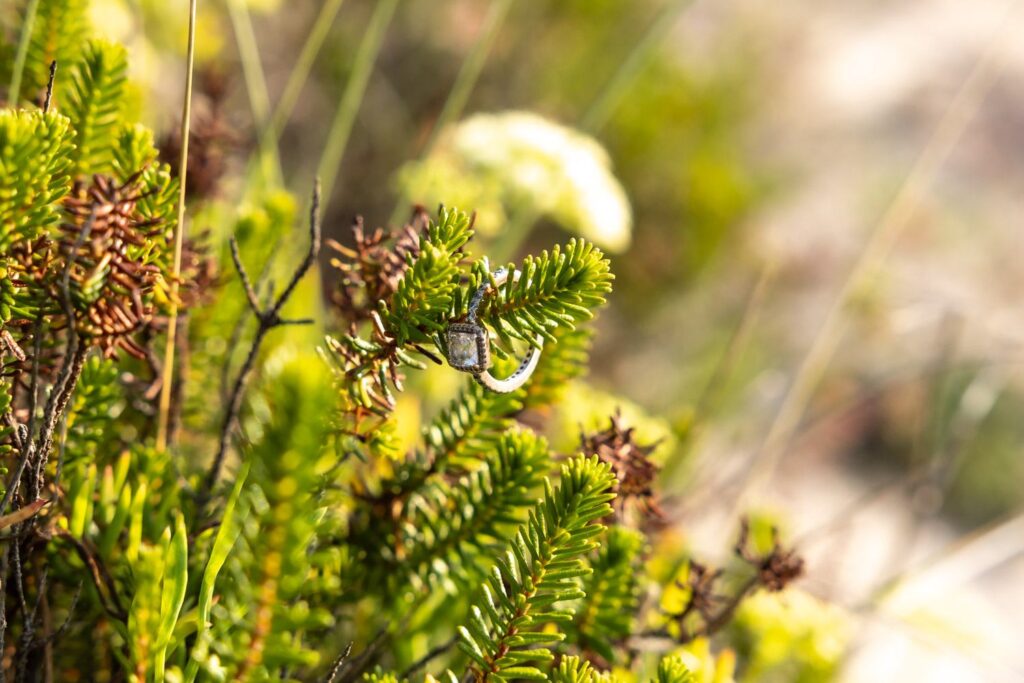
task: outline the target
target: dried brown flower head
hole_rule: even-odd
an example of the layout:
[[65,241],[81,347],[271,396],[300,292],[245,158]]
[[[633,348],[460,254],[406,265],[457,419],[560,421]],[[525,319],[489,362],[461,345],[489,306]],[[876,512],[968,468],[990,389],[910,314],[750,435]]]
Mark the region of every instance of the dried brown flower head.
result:
[[369,320],[372,312],[377,310],[378,301],[388,301],[396,290],[407,268],[407,257],[418,255],[420,247],[420,236],[426,230],[429,220],[428,213],[421,207],[416,207],[410,222],[393,234],[379,227],[367,235],[362,217],[356,217],[352,225],[353,243],[350,247],[329,239],[328,244],[339,256],[332,258],[330,264],[340,272],[341,277],[338,287],[332,295],[332,299],[345,322],[356,323]]
[[781,545],[777,529],[772,528],[773,544],[771,549],[767,554],[759,555],[750,540],[749,521],[744,518],[741,522],[740,535],[735,547],[735,553],[757,571],[757,584],[773,592],[779,592],[804,573],[804,560],[792,549],[786,550]]
[[680,623],[691,614],[695,613],[699,615],[704,622],[711,622],[715,617],[715,612],[724,599],[717,591],[717,583],[723,572],[719,569],[712,570],[695,560],[690,560],[686,582],[680,581],[676,584],[688,590],[689,595],[685,605],[679,613],[672,616]]
[[663,517],[653,483],[660,468],[650,460],[650,456],[657,447],[658,443],[640,445],[635,439],[634,428],[624,426],[620,411],[611,416],[608,429],[589,434],[581,433],[581,450],[588,455],[595,455],[602,461],[610,464],[617,480],[613,505],[616,515],[622,516],[627,508],[635,508],[642,516],[645,521],[660,521]]
[[[59,249],[71,266],[69,270],[70,292],[77,318],[73,322],[77,332],[109,356],[122,349],[137,357],[144,357],[144,351],[131,337],[150,321],[154,312],[153,293],[164,285],[160,267],[149,261],[152,242],[163,238],[157,221],[144,218],[137,209],[141,191],[135,177],[121,185],[107,176],[95,175],[89,185],[79,180],[64,202],[67,219],[60,227]],[[50,289],[54,297],[62,296],[62,274],[51,278]]]

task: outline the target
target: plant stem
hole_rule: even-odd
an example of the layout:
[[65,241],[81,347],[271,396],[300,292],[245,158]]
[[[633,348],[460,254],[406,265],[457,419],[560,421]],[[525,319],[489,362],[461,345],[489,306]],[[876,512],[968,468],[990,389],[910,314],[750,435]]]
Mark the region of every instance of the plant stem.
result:
[[[494,0],[486,17],[479,36],[469,54],[463,62],[440,113],[435,121],[430,134],[419,155],[420,159],[429,156],[444,129],[461,115],[467,103],[469,96],[477,81],[503,22],[511,5],[511,0]],[[401,199],[397,203],[389,220],[391,224],[398,222],[405,208]]]
[[20,91],[27,55],[28,48],[33,30],[39,4],[39,0],[29,0],[16,54],[8,94],[8,105],[16,108],[20,97]]
[[238,50],[250,106],[258,136],[258,157],[262,183],[281,183],[283,175],[275,137],[271,132],[269,125],[270,117],[270,100],[250,15],[244,3],[240,0],[228,0],[227,7]]
[[344,0],[326,0],[314,22],[281,94],[268,123],[267,137],[276,143],[285,125],[292,113],[317,56]]
[[206,505],[219,478],[230,441],[230,437],[238,418],[246,386],[264,337],[271,329],[288,324],[303,324],[312,321],[298,320],[285,320],[280,317],[280,312],[303,277],[315,263],[321,244],[320,183],[316,182],[312,196],[309,221],[310,243],[304,259],[295,270],[284,290],[265,308],[261,307],[254,287],[241,259],[236,242],[233,237],[230,243],[233,261],[253,314],[257,318],[258,325],[252,344],[234,382],[221,428],[218,449],[198,496],[198,506],[200,510]]
[[681,12],[692,4],[693,0],[670,0],[661,11],[593,103],[589,107],[581,119],[581,128],[586,132],[595,133],[605,125],[638,75],[647,65],[655,50],[667,36]]
[[470,53],[463,62],[452,88],[434,125],[430,135],[422,151],[421,156],[429,155],[443,129],[461,114],[476,83],[511,4],[511,0],[494,0],[489,10],[479,37],[475,43]]
[[325,207],[332,194],[338,170],[373,67],[379,53],[385,32],[394,14],[399,0],[379,0],[358,49],[350,76],[342,95],[337,111],[330,127],[325,147],[317,168],[317,174],[321,179],[324,191],[323,202]]
[[179,194],[174,239],[174,255],[170,285],[170,309],[164,358],[163,374],[159,405],[156,444],[157,451],[166,450],[168,430],[178,318],[178,294],[182,257],[182,249],[185,230],[185,209],[187,170],[194,65],[195,57],[195,33],[197,0],[190,0],[185,90],[183,99],[180,134],[181,142],[181,150],[179,162]]

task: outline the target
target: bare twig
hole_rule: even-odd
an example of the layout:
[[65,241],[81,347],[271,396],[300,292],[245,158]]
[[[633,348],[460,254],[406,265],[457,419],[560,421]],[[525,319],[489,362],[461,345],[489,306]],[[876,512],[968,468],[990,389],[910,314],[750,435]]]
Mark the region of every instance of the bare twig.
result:
[[343,666],[344,674],[338,679],[338,683],[350,683],[358,677],[363,671],[372,658],[376,656],[381,649],[388,641],[391,635],[387,624],[377,632],[372,640],[360,654],[350,661],[346,661],[345,666]]
[[[242,336],[245,330],[246,316],[240,316],[233,328],[229,337],[223,363],[221,367],[220,388],[220,395],[222,403],[226,403],[229,397],[231,369],[231,363],[240,344]],[[265,260],[262,270],[253,283],[253,288],[258,302],[261,294],[268,292],[272,295],[274,287],[269,277],[274,261],[273,255],[277,252],[282,240],[280,235],[270,251],[271,255]]]
[[31,610],[24,613],[24,624],[18,656],[18,663],[16,669],[16,681],[25,680],[29,669],[29,657],[34,648],[36,624],[37,618],[46,593],[47,583],[47,573],[44,569],[38,582],[36,599]]
[[46,464],[53,445],[53,435],[59,421],[65,411],[79,379],[89,350],[87,346],[79,345],[70,360],[68,374],[63,386],[52,403],[48,402],[39,439],[35,461],[35,471],[33,479],[34,489],[33,494],[35,500],[41,496]]
[[[738,538],[734,546],[735,555],[753,569],[754,573],[729,595],[720,594],[717,589],[724,572],[720,569],[712,571],[696,561],[690,561],[689,576],[680,585],[689,590],[689,596],[681,611],[667,615],[678,627],[680,635],[674,636],[666,626],[646,630],[636,635],[631,646],[632,650],[639,650],[641,641],[652,639],[665,642],[668,647],[688,643],[698,638],[712,636],[729,623],[744,600],[760,588],[777,593],[803,574],[804,560],[792,549],[787,550],[782,546],[776,529],[772,530],[773,537],[772,548],[762,555],[750,542],[750,530],[748,520],[743,517]],[[696,615],[700,618],[696,628],[687,629],[685,622],[691,615]]]
[[[4,651],[4,643],[7,624],[6,611],[6,596],[7,592],[6,587],[8,579],[10,550],[14,543],[5,544],[0,554],[0,585],[4,586],[0,593],[0,651]],[[0,666],[0,683],[5,683],[5,670],[3,666]]]
[[261,307],[256,293],[253,287],[248,274],[241,260],[236,239],[232,237],[229,242],[232,259],[238,273],[248,301],[253,312],[258,317],[262,316]]
[[50,65],[49,70],[49,75],[42,109],[44,113],[48,113],[51,105],[57,67],[57,60],[53,60]]
[[33,362],[32,394],[29,405],[30,409],[28,436],[23,441],[23,448],[16,469],[8,484],[6,493],[0,503],[0,515],[5,514],[18,489],[28,463],[34,460],[36,464],[33,473],[33,500],[39,499],[42,485],[42,471],[52,444],[53,431],[72,394],[83,365],[87,348],[80,346],[74,322],[75,316],[70,294],[70,275],[80,249],[92,228],[96,216],[93,211],[83,225],[68,256],[62,277],[60,302],[67,320],[67,343],[63,359],[44,411],[41,430],[38,438],[33,442],[31,433],[34,420],[36,391],[41,330],[38,322],[36,328],[36,357]]
[[41,639],[42,644],[46,646],[50,645],[62,636],[68,629],[72,621],[73,616],[81,595],[83,583],[79,583],[73,596],[70,604],[68,608],[68,613],[65,619],[59,627],[51,633],[49,633]]
[[353,647],[353,642],[350,641],[343,651],[335,660],[328,674],[325,678],[325,683],[335,683],[340,672],[345,663],[348,659]]
[[28,420],[26,444],[35,437],[35,422],[38,405],[38,398],[40,370],[40,360],[42,352],[42,316],[37,314],[33,327],[33,352],[28,403]]
[[231,240],[232,256],[258,325],[252,344],[235,380],[228,402],[228,406],[221,427],[218,449],[199,494],[200,507],[205,506],[219,477],[233,429],[237,421],[245,389],[261,344],[267,333],[276,327],[309,322],[305,320],[288,320],[280,318],[280,313],[300,281],[316,261],[321,245],[320,198],[320,184],[317,180],[313,191],[309,218],[310,244],[305,257],[294,272],[287,286],[267,307],[261,307],[249,277],[239,255],[235,239]]
[[55,532],[57,536],[71,544],[87,569],[99,596],[102,606],[107,613],[114,618],[123,621],[127,619],[127,613],[118,595],[115,582],[96,551],[84,541],[73,536],[66,530],[55,526]]
[[78,252],[88,237],[96,218],[96,213],[94,209],[83,225],[69,253],[62,277],[60,302],[67,321],[68,340],[61,366],[45,408],[40,433],[36,442],[35,471],[32,479],[34,487],[33,500],[38,499],[41,494],[45,466],[52,448],[54,430],[74,391],[88,352],[88,347],[80,344],[75,323],[75,313],[71,296],[70,283],[71,272],[75,264]]

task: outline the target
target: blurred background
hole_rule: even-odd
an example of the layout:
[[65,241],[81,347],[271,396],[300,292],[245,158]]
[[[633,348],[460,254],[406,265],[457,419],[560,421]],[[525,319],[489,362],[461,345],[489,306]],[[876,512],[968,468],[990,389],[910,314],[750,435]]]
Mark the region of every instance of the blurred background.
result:
[[[330,236],[346,243],[354,214],[371,226],[402,224],[415,204],[475,209],[484,252],[502,261],[580,233],[610,253],[617,282],[610,309],[598,323],[593,366],[578,413],[562,416],[564,449],[570,449],[580,426],[617,406],[661,446],[663,508],[671,524],[658,543],[724,562],[741,511],[772,518],[807,558],[808,575],[792,591],[747,605],[726,640],[745,657],[744,681],[1024,681],[1024,387],[1019,371],[1024,331],[1019,293],[1024,285],[1024,170],[1018,160],[1024,144],[1024,16],[1018,2],[935,0],[808,2],[633,0],[228,0],[200,3],[199,67],[189,191],[214,198],[192,229],[221,230],[217,206],[244,206],[253,185],[281,185],[304,197],[317,173],[324,180]],[[93,3],[96,27],[129,44],[144,113],[173,159],[186,14],[183,1],[106,0]],[[336,277],[325,255],[321,287],[329,295]]]

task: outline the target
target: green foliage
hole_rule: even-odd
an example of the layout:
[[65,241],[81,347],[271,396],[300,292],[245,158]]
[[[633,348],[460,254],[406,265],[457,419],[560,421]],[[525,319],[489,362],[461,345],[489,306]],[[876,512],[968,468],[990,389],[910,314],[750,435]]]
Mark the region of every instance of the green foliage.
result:
[[392,672],[385,671],[379,667],[377,667],[373,670],[364,674],[362,680],[368,683],[404,683],[405,679],[402,679]]
[[34,240],[60,220],[59,200],[69,191],[71,160],[74,133],[66,117],[53,113],[0,110],[0,253],[6,255],[15,243]]
[[405,526],[403,547],[407,549],[399,565],[421,578],[428,574],[442,577],[452,591],[456,587],[448,578],[458,579],[460,584],[478,574],[481,566],[503,547],[510,536],[509,529],[522,522],[523,512],[533,507],[537,490],[550,466],[550,455],[546,441],[527,431],[509,431],[504,434],[478,467],[451,486],[442,480],[410,499],[410,514]]
[[[284,190],[226,182],[218,200],[191,198],[189,225],[210,226],[211,236],[187,235],[183,262],[167,447],[157,441],[169,295],[178,185],[173,169],[159,160],[152,132],[126,116],[127,50],[88,35],[86,0],[40,0],[20,102],[36,98],[52,58],[60,61],[53,111],[0,110],[0,327],[4,377],[0,386],[0,470],[11,503],[0,515],[28,509],[36,492],[48,505],[35,517],[11,521],[0,563],[5,602],[2,678],[27,679],[46,662],[57,681],[86,675],[127,681],[318,680],[344,655],[343,679],[387,683],[436,679],[423,671],[448,668],[443,680],[649,681],[657,657],[624,658],[625,642],[638,631],[641,590],[654,590],[641,561],[648,537],[625,527],[610,505],[620,484],[601,458],[555,454],[541,433],[557,435],[568,386],[584,410],[610,398],[573,382],[586,371],[593,331],[589,323],[604,303],[613,279],[603,252],[582,238],[525,259],[499,287],[487,259],[470,256],[475,218],[463,211],[442,208],[434,220],[414,220],[398,240],[367,238],[357,256],[380,275],[359,316],[324,315],[319,281],[292,270],[297,201]],[[428,360],[444,364],[446,327],[467,317],[470,298],[485,283],[492,285],[479,309],[501,375],[515,362],[510,346],[543,342],[544,351],[531,382],[511,394],[496,394],[445,367],[431,372]],[[568,206],[519,206],[554,216],[569,226],[600,228],[602,205],[577,192]],[[560,134],[584,147],[610,179],[608,159],[594,142],[560,126]],[[245,288],[230,271],[228,232],[251,270]],[[674,658],[657,667],[658,683],[688,682],[685,668]],[[629,237],[628,205],[622,197],[619,220],[618,247]],[[193,138],[196,165],[211,161],[206,137]],[[272,313],[252,313],[284,290],[292,297]],[[13,71],[9,46],[1,47],[2,75]],[[571,153],[545,172],[566,176]],[[227,457],[210,469],[213,452]],[[319,358],[313,347],[327,337]]]
[[[38,0],[37,9],[25,65],[24,80],[20,98],[33,101],[40,96],[48,81],[50,63],[56,59],[59,69],[65,69],[78,60],[89,33],[88,10],[89,0]],[[30,2],[22,1],[22,11],[26,10]],[[59,94],[63,89],[59,79],[57,89]]]
[[571,328],[564,326],[556,328],[553,333],[557,343],[546,345],[530,383],[526,388],[525,406],[532,408],[559,403],[563,400],[567,389],[573,380],[583,377],[587,373],[591,346],[594,332],[588,323]]
[[239,516],[239,499],[248,477],[249,465],[245,464],[236,475],[235,484],[225,505],[223,515],[214,540],[202,577],[198,601],[196,618],[198,631],[195,644],[191,652],[185,674],[185,682],[190,683],[195,680],[201,666],[212,675],[214,667],[209,657],[211,641],[210,632],[210,619],[217,579],[229,556],[241,532]]
[[185,595],[187,579],[187,533],[183,518],[178,514],[173,533],[168,527],[157,545],[144,544],[131,567],[136,580],[136,589],[127,620],[125,639],[130,647],[130,668],[140,680],[148,679],[151,671],[154,680],[163,681],[165,674],[166,655],[174,637],[174,630]]
[[553,667],[548,677],[550,683],[597,683],[601,681],[611,680],[611,676],[603,675],[594,669],[589,662],[573,655],[562,657],[557,667]]
[[474,662],[472,668],[479,680],[533,679],[542,681],[546,676],[533,664],[551,661],[552,653],[542,646],[563,640],[564,634],[540,631],[546,623],[563,623],[571,620],[572,613],[558,604],[584,597],[575,579],[591,572],[579,557],[597,546],[596,538],[605,528],[592,521],[610,514],[613,494],[608,492],[614,481],[609,465],[579,456],[563,465],[558,489],[546,484],[543,500],[529,515],[529,521],[518,529],[504,554],[499,556],[492,577],[481,587],[481,598],[466,626],[460,628],[460,647]]
[[237,584],[233,589],[235,605],[228,605],[230,616],[221,612],[211,633],[211,644],[221,663],[240,679],[263,678],[280,667],[309,666],[317,664],[319,654],[305,643],[304,634],[329,626],[331,614],[308,603],[308,581],[316,558],[309,553],[322,516],[316,493],[329,462],[323,449],[328,426],[320,410],[331,401],[331,388],[311,357],[299,357],[285,364],[273,377],[275,391],[261,411],[262,434],[246,458],[251,465],[244,494],[244,521],[238,543],[240,547],[227,562]]
[[617,662],[616,649],[634,630],[635,615],[638,609],[640,593],[640,555],[646,542],[642,533],[622,527],[611,527],[596,553],[588,559],[592,573],[583,579],[582,586],[586,596],[577,608],[573,625],[574,641],[586,651],[592,651],[609,663]]
[[[485,299],[479,313],[480,319],[492,327],[501,339],[508,344],[514,338],[533,343],[537,333],[550,343],[558,342],[552,331],[562,326],[572,329],[578,324],[591,318],[594,309],[604,303],[604,295],[611,291],[611,275],[608,262],[600,250],[584,240],[572,239],[564,249],[557,246],[550,252],[545,251],[538,257],[528,256],[517,270],[522,274],[517,278],[510,278],[491,296]],[[489,276],[478,268],[477,275],[480,281]]]
[[71,155],[74,174],[108,172],[113,158],[114,141],[120,124],[127,73],[127,52],[123,46],[99,40],[90,40],[84,45],[80,59],[71,67],[67,97],[63,109],[71,119],[75,132],[75,148]]
[[[0,458],[5,458],[11,454],[14,449],[11,444],[11,440],[13,436],[14,430],[5,419],[0,425]],[[6,417],[11,409],[12,399],[10,392],[10,383],[6,381],[0,380],[0,418]],[[0,474],[5,475],[8,473],[5,465],[3,467]],[[4,486],[0,495],[6,494],[6,488]]]
[[794,590],[782,595],[763,592],[752,597],[740,607],[731,629],[734,643],[745,664],[741,680],[749,682],[765,680],[785,680],[797,683],[822,683],[836,679],[849,636],[850,626],[847,615],[841,610],[799,590]]
[[437,221],[430,224],[427,232],[421,240],[419,256],[411,262],[395,293],[385,317],[386,326],[399,344],[411,342],[430,342],[432,334],[443,331],[443,321],[453,303],[453,297],[459,288],[461,273],[460,263],[466,256],[461,250],[472,235],[470,216],[460,211],[442,208]]
[[657,671],[657,683],[693,683],[693,677],[681,658],[674,656],[663,658],[659,663]]
[[493,449],[500,435],[512,425],[512,417],[522,408],[521,391],[503,394],[488,391],[475,381],[467,381],[459,393],[424,429],[423,438],[430,457],[432,471],[443,472],[451,465],[464,465],[464,459],[476,459]]
[[72,465],[80,458],[93,463],[101,457],[109,458],[110,454],[101,452],[117,442],[113,423],[122,398],[117,376],[119,371],[113,362],[94,356],[87,360],[79,380],[79,387],[68,410],[66,450]]
[[169,165],[157,161],[158,153],[154,145],[152,132],[140,124],[124,124],[120,126],[116,144],[111,151],[113,176],[121,183],[127,183],[137,175],[140,187],[138,206],[141,217],[152,220],[156,218],[167,232],[173,231],[176,220],[176,207],[178,192],[178,181],[172,175]]

